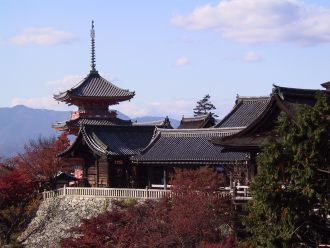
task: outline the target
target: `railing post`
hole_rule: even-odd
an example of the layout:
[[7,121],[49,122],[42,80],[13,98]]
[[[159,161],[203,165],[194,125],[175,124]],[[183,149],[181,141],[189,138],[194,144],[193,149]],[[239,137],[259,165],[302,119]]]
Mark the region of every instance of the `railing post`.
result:
[[150,187],[146,186],[146,197],[149,198],[149,188]]
[[236,182],[233,182],[233,199],[237,198],[236,197],[236,192],[237,194],[236,190],[237,190],[236,186]]
[[63,192],[64,197],[66,194],[66,185],[64,183]]

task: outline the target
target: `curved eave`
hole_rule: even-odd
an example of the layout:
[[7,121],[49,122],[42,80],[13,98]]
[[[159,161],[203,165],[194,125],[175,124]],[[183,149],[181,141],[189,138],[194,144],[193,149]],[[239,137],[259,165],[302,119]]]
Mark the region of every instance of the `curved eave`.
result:
[[132,94],[125,96],[114,96],[110,97],[90,96],[79,96],[73,95],[68,92],[64,93],[66,94],[54,95],[54,98],[55,100],[69,103],[77,101],[82,102],[86,101],[87,102],[102,102],[115,104],[119,102],[126,101],[131,99],[135,96],[135,92],[129,92]]
[[304,89],[296,88],[284,87],[273,84],[273,94],[278,94],[284,101],[287,96],[292,96],[302,98],[308,98],[315,99],[315,93],[319,91],[327,93],[329,96],[330,92],[325,90],[319,89]]
[[108,155],[107,146],[99,139],[95,136],[93,138],[93,136],[90,132],[89,128],[85,126],[84,126],[81,128],[84,139],[89,148],[95,153],[101,156],[106,156]]
[[64,91],[66,92],[62,92],[58,94],[54,94],[53,97],[56,101],[66,101],[67,98],[68,100],[68,91]]
[[248,144],[240,145],[235,145],[223,143],[219,142],[222,144],[220,145],[219,143],[219,145],[224,147],[223,153],[224,152],[259,152],[261,149],[261,144],[259,145],[252,145]]
[[216,160],[199,159],[185,160],[140,160],[134,157],[130,160],[135,164],[139,164],[166,165],[174,165],[172,164],[179,165],[210,165],[229,164],[244,164],[248,161],[248,157],[247,159],[237,160],[220,160],[222,159]]
[[80,130],[75,140],[68,148],[61,152],[56,155],[58,157],[67,157],[70,153],[74,151],[74,150],[80,143],[82,138],[82,134]]
[[160,132],[159,128],[156,127],[154,133],[154,134],[148,145],[143,149],[141,150],[140,154],[142,154],[142,155],[146,153],[147,151],[151,149],[151,148],[157,141],[161,136],[161,130]]
[[67,124],[68,126],[68,121],[63,121],[65,122],[60,122],[54,123],[52,124],[52,128],[56,129],[57,130],[66,130],[68,128]]

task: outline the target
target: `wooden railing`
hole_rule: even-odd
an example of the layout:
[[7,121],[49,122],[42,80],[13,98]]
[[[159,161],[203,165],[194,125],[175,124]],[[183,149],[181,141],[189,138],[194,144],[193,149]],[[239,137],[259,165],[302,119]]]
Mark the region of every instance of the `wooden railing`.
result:
[[60,196],[79,196],[107,198],[125,198],[146,199],[156,199],[161,198],[171,193],[170,190],[146,189],[141,189],[119,188],[99,188],[77,187],[67,187],[63,186],[65,187],[52,191],[47,191],[43,192],[43,198],[44,200],[55,197]]
[[[157,189],[142,189],[120,188],[100,188],[78,187],[65,187],[52,191],[47,191],[43,192],[43,200],[59,196],[84,196],[89,197],[112,198],[124,198],[147,199],[158,199],[170,194],[171,194],[171,190]],[[227,196],[232,195],[233,200],[244,201],[252,199],[250,195],[248,186],[236,186],[232,189],[228,187],[222,188],[219,192],[221,196]]]
[[251,200],[252,198],[249,191],[249,186],[240,186],[238,185],[234,187],[232,193],[234,201],[235,200],[243,201],[247,200]]

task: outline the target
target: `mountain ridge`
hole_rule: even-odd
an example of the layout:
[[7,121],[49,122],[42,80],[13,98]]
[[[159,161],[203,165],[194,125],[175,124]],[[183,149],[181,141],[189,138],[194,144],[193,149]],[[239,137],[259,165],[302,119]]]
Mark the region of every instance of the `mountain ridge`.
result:
[[[24,145],[30,140],[36,139],[40,137],[46,137],[57,136],[61,133],[52,128],[51,125],[56,122],[68,120],[70,117],[70,111],[60,111],[44,109],[36,109],[21,105],[17,105],[12,107],[0,107],[0,157],[10,157],[24,150]],[[143,117],[133,118],[132,121],[145,122],[163,119],[166,117],[152,116],[145,116]],[[118,111],[117,112],[120,119],[131,119],[130,117]],[[177,127],[179,122],[178,120],[170,119],[172,123],[173,127]]]

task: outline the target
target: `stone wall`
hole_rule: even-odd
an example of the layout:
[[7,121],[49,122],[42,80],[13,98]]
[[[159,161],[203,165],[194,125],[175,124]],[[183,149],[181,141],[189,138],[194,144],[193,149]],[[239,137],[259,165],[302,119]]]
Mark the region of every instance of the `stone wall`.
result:
[[105,198],[61,196],[45,200],[40,205],[35,217],[26,229],[18,239],[21,242],[23,242],[24,247],[32,248],[51,247],[58,247],[59,241],[63,238],[69,237],[73,234],[68,231],[72,227],[79,225],[81,218],[90,218],[103,212],[110,208],[111,202],[109,199]]

